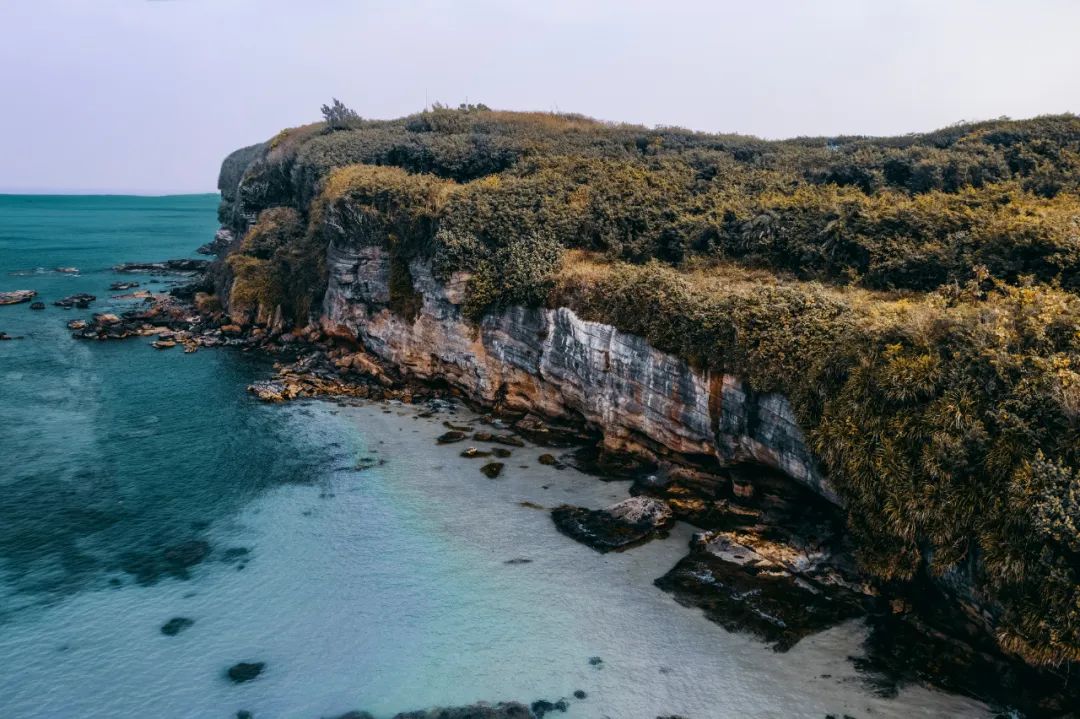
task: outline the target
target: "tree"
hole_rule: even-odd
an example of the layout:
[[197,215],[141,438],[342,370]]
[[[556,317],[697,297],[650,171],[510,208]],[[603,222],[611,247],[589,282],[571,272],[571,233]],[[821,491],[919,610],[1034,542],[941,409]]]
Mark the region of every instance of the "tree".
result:
[[358,127],[362,119],[358,113],[345,105],[338,98],[333,98],[331,105],[322,104],[321,111],[328,131],[346,130]]

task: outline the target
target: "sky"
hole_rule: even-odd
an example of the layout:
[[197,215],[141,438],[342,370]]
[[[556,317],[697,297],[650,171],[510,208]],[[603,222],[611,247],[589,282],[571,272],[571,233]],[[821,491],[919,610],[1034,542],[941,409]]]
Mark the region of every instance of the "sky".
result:
[[895,134],[935,129],[959,121],[1080,111],[1080,3],[1075,0],[652,0],[91,0],[0,0],[0,192],[131,192],[148,194],[213,191],[221,159],[233,149],[269,138],[280,129],[317,120],[321,104],[336,96],[368,118],[392,118],[420,110],[431,103],[482,102],[497,109],[574,111],[602,119],[776,138],[802,135]]

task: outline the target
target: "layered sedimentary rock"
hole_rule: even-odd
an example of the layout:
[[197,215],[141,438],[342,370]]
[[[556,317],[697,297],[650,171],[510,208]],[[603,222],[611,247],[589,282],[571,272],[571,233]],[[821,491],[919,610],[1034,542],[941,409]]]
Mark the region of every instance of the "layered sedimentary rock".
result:
[[414,291],[422,298],[421,310],[413,320],[391,310],[390,257],[381,246],[330,246],[328,254],[329,282],[323,305],[323,321],[328,330],[355,335],[371,352],[410,375],[422,379],[446,381],[482,401],[554,417],[577,416],[603,432],[606,447],[709,465],[754,462],[776,468],[834,502],[837,496],[816,467],[788,402],[780,395],[754,393],[736,377],[699,371],[672,355],[658,351],[641,338],[618,331],[609,325],[586,321],[567,308],[550,309],[515,307],[487,315],[478,326],[466,320],[462,310],[468,274],[458,272],[445,283],[437,281],[427,261],[413,260],[409,267]]

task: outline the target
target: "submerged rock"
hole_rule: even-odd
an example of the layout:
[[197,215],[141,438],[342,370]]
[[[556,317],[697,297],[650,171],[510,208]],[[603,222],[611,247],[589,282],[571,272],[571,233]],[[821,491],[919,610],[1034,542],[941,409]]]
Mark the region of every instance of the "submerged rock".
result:
[[43,302],[37,301],[30,303],[30,310],[42,310],[46,309],[46,305]]
[[467,458],[483,458],[492,456],[492,452],[480,450],[475,447],[469,447],[461,452],[460,456]]
[[184,568],[190,567],[200,563],[210,554],[210,546],[205,540],[191,540],[171,547],[162,552],[165,561],[174,566]]
[[169,636],[173,636],[190,627],[194,624],[194,620],[184,617],[174,617],[164,624],[160,630],[162,634]]
[[227,677],[234,683],[242,683],[250,681],[260,675],[266,666],[264,662],[255,662],[251,663],[245,662],[240,662],[229,668],[226,673]]
[[564,534],[600,552],[625,549],[648,540],[667,528],[674,522],[674,515],[666,502],[650,497],[632,497],[605,509],[593,510],[566,505],[552,509],[552,517],[558,529]]
[[139,287],[141,283],[135,282],[115,282],[110,284],[109,289],[111,291],[122,291]]
[[7,305],[28,302],[38,294],[35,290],[13,290],[15,291],[0,292],[0,305]]
[[557,711],[565,713],[569,709],[569,704],[565,699],[561,699],[555,702],[541,699],[533,702],[530,707],[533,714],[537,719],[541,719],[548,714]]
[[96,296],[86,293],[78,293],[58,300],[53,303],[56,306],[68,309],[74,308],[85,309],[89,307],[90,303],[96,300]]
[[491,452],[495,457],[502,458],[507,458],[511,456],[512,452],[511,450],[500,447],[492,448]]
[[480,469],[488,478],[493,479],[497,478],[502,472],[505,465],[501,462],[490,462],[483,465]]
[[492,705],[482,702],[476,704],[460,707],[443,708],[406,712],[395,715],[392,719],[534,719],[528,707],[517,702],[508,702]]

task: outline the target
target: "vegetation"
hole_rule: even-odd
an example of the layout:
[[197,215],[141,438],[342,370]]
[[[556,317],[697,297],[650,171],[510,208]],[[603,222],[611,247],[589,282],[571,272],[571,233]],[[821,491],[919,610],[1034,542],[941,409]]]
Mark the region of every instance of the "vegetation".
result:
[[236,185],[223,186],[223,217],[240,230],[261,213],[231,262],[244,302],[286,305],[299,320],[324,287],[326,247],[343,244],[378,245],[391,251],[391,307],[404,317],[415,317],[421,299],[412,284],[410,263],[427,259],[441,280],[463,270],[469,276],[466,311],[473,319],[508,305],[568,305],[588,317],[639,335],[703,368],[743,376],[755,389],[788,395],[827,474],[844,499],[864,567],[885,581],[905,581],[921,574],[968,573],[995,613],[1001,645],[1038,664],[1080,660],[1080,201],[1080,118],[1069,115],[1022,121],[997,120],[897,138],[803,138],[781,141],[604,123],[579,116],[439,107],[395,121],[360,120],[333,133],[329,122],[293,129],[226,162]]

